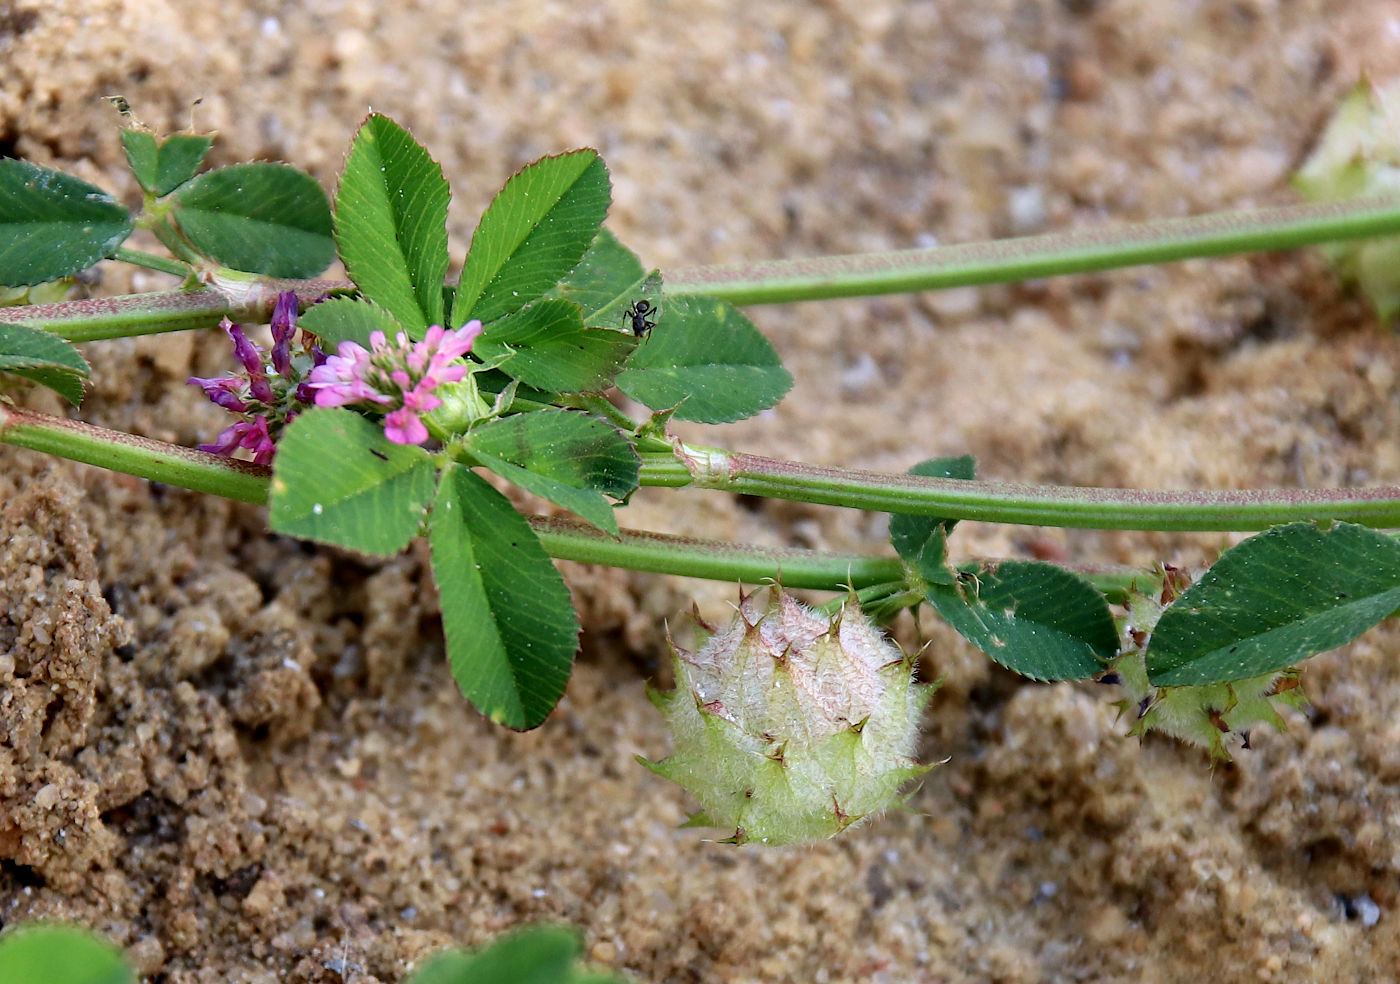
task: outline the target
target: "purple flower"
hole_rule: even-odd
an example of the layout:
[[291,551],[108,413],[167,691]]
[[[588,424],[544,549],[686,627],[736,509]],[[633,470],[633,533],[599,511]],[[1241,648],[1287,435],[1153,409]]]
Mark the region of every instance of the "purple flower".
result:
[[353,342],[342,342],[335,355],[326,356],[314,335],[297,331],[298,297],[292,292],[280,293],[270,319],[273,343],[270,353],[251,340],[243,329],[224,318],[222,325],[232,344],[239,369],[223,377],[190,377],[189,384],[199,386],[209,400],[243,418],[223,430],[215,442],[199,446],[202,450],[225,455],[248,450],[256,463],[268,464],[275,454],[276,442],[286,425],[308,406],[352,406],[385,414],[385,434],[396,443],[421,444],[431,436],[422,417],[443,404],[433,389],[463,379],[470,369],[463,360],[482,328],[478,320],[452,331],[433,325],[421,341],[413,342],[401,331],[392,342],[381,332],[371,333],[369,350]]
[[371,332],[369,350],[352,341],[341,342],[336,353],[312,369],[305,384],[315,393],[315,404],[320,407],[367,405],[390,410],[385,418],[385,435],[396,444],[420,444],[430,436],[421,416],[441,405],[442,400],[431,392],[439,386],[460,381],[470,370],[461,360],[482,330],[481,322],[474,320],[451,332],[438,325],[430,326],[423,340],[415,343],[402,331],[390,343],[382,331]]
[[274,369],[280,376],[290,376],[292,372],[291,351],[291,341],[295,331],[295,321],[298,311],[298,301],[295,293],[289,291],[279,294],[271,319],[270,325],[274,341],[271,358]]
[[190,377],[188,382],[201,388],[211,402],[244,418],[226,428],[214,443],[200,445],[201,450],[230,456],[240,449],[251,451],[255,462],[269,464],[275,452],[275,443],[285,425],[312,403],[313,395],[306,387],[305,376],[327,359],[315,343],[315,337],[304,332],[296,345],[297,296],[293,291],[279,294],[271,319],[273,346],[269,355],[226,317],[221,324],[231,341],[240,369],[225,376],[208,378]]
[[275,453],[275,443],[269,431],[266,418],[259,416],[238,422],[225,429],[213,444],[199,444],[199,450],[227,456],[240,448],[245,448],[253,452],[253,461],[258,464],[270,464]]
[[239,379],[232,377],[214,377],[210,378],[190,377],[187,383],[200,386],[209,400],[217,405],[234,413],[247,413],[248,405],[238,396],[243,384]]

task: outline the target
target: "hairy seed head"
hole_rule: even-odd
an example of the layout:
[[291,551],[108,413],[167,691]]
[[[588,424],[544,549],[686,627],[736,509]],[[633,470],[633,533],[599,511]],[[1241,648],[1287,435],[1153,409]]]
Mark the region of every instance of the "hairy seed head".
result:
[[897,803],[900,788],[929,769],[915,761],[921,712],[934,687],[914,683],[914,661],[883,636],[850,599],[833,617],[810,609],[775,587],[762,605],[755,594],[742,599],[736,619],[713,632],[695,653],[673,646],[677,690],[652,696],[670,726],[676,750],[668,759],[644,765],[687,788],[702,805],[689,824],[731,828],[733,843],[792,844],[829,837]]

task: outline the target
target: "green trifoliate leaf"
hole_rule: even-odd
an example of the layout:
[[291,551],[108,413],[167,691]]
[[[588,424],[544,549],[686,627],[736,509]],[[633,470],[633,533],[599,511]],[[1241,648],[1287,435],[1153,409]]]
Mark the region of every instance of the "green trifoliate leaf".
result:
[[[951,585],[954,577],[945,564],[948,536],[957,520],[902,514],[891,514],[889,526],[892,544],[901,557],[916,569],[925,581]],[[909,474],[926,477],[972,480],[975,476],[975,459],[969,455],[932,459],[917,464],[909,470]]]
[[575,970],[569,977],[565,978],[565,984],[629,984],[628,979],[603,970]]
[[50,367],[38,369],[13,369],[5,370],[56,392],[72,405],[77,406],[81,404],[84,390],[83,382],[86,376],[76,374],[68,370]]
[[131,984],[136,979],[117,949],[84,930],[54,923],[19,927],[0,935],[0,984]]
[[638,257],[620,242],[610,230],[601,228],[585,254],[573,270],[562,280],[550,294],[571,300],[578,304],[586,317],[612,303],[619,297],[642,282],[646,276],[646,271]]
[[[427,958],[403,980],[403,984],[478,984],[489,979],[478,973],[475,967],[476,959],[470,954],[461,951],[449,950],[436,953]],[[513,977],[505,980],[512,981]]]
[[444,471],[430,521],[432,564],[439,592],[450,666],[463,695],[487,717],[514,730],[526,730],[540,725],[564,693],[577,643],[579,624],[565,584],[528,523],[501,493],[468,469],[452,465]]
[[329,199],[314,178],[288,165],[264,162],[233,165],[204,173],[181,186],[171,200],[180,230],[197,251],[232,269],[275,277],[310,278],[322,273],[335,257]]
[[616,428],[601,419],[568,411],[540,411],[499,419],[471,431],[465,448],[488,468],[517,485],[571,511],[614,536],[619,532],[613,507],[602,496],[624,498],[637,488],[640,462],[630,442]]
[[635,343],[634,339],[619,332],[586,328],[576,304],[566,300],[551,299],[540,301],[489,324],[473,345],[473,353],[484,362],[497,364],[497,368],[528,386],[552,393],[600,392],[608,387]]
[[322,340],[322,350],[332,355],[342,341],[353,341],[366,349],[370,349],[370,334],[377,330],[383,332],[391,340],[403,328],[391,314],[373,302],[356,298],[338,297],[310,306],[297,321],[299,327],[318,336]]
[[1032,561],[1006,561],[961,570],[954,585],[928,584],[926,596],[937,612],[968,640],[996,662],[1020,674],[1038,680],[1085,679],[1100,672],[1117,651],[1117,632],[1106,599],[1087,580],[1052,564]]
[[126,209],[103,190],[75,177],[21,160],[0,159],[0,286],[16,287],[34,285],[80,272],[113,253],[129,235],[134,225]]
[[793,383],[771,344],[738,309],[721,300],[693,296],[666,297],[664,318],[632,355],[616,381],[619,389],[655,411],[676,406],[675,419],[721,424],[743,419],[776,405]]
[[147,131],[127,128],[121,131],[121,139],[130,169],[139,184],[147,191],[153,191],[157,180],[159,151],[159,145],[155,136]]
[[288,426],[279,443],[273,469],[269,524],[278,532],[350,548],[369,555],[387,556],[402,550],[419,531],[426,506],[433,499],[435,470],[432,459],[421,447],[388,442],[380,425],[343,408],[315,408],[300,415]]
[[157,196],[164,196],[191,178],[198,169],[212,143],[212,137],[183,134],[174,135],[159,143],[151,133],[133,129],[123,129],[121,136],[130,168],[142,188]]
[[448,265],[446,222],[450,193],[440,167],[408,132],[383,115],[371,114],[357,133],[341,176],[335,204],[335,237],[341,256],[350,275],[362,292],[398,319],[414,338],[421,337],[429,325],[444,323],[443,284]]
[[160,145],[155,183],[152,189],[158,197],[166,195],[194,177],[213,142],[212,137],[202,135],[176,134],[165,139]]
[[605,166],[594,150],[582,150],[539,160],[514,175],[488,207],[477,228],[454,297],[452,326],[460,326],[473,317],[488,323],[543,296],[574,269],[594,239],[610,205],[610,184]]
[[1160,586],[1145,593],[1135,588],[1128,592],[1122,621],[1120,654],[1111,665],[1109,677],[1122,689],[1123,699],[1117,703],[1121,717],[1131,724],[1128,734],[1140,736],[1154,730],[1207,749],[1213,761],[1229,761],[1233,745],[1247,746],[1249,731],[1259,724],[1268,724],[1280,731],[1287,729],[1281,711],[1284,706],[1301,708],[1307,701],[1298,683],[1296,670],[1264,673],[1250,678],[1197,686],[1154,686],[1149,680],[1146,659],[1152,648],[1152,635],[1163,612],[1191,583],[1188,574],[1176,568],[1163,568]]
[[628,496],[637,488],[640,462],[630,440],[611,424],[597,417],[575,411],[545,410],[501,419],[473,430],[469,446],[476,451],[483,451],[535,472],[579,488],[588,488],[618,499]]
[[0,323],[0,371],[13,373],[53,389],[75,406],[82,402],[83,382],[89,374],[89,367],[86,361],[70,343],[46,331],[21,324]]
[[576,968],[580,947],[577,934],[567,929],[551,927],[536,927],[508,936],[477,952],[449,951],[431,956],[421,967],[404,980],[403,984],[582,984],[586,981],[602,984],[623,984],[619,978],[606,975],[594,975]]
[[1306,522],[1267,529],[1225,552],[1203,576],[1183,592],[1160,617],[1151,638],[1146,663],[1150,682],[1155,685],[1202,685],[1244,679],[1290,667],[1311,656],[1349,642],[1400,607],[1400,544],[1388,535],[1354,524],[1338,523],[1326,530]]
[[604,227],[599,233],[579,263],[550,294],[573,302],[579,306],[584,322],[591,327],[603,327],[631,333],[633,327],[625,316],[627,308],[638,299],[645,299],[654,304],[659,303],[660,275],[654,271],[648,273],[637,256],[619,242],[611,232]]

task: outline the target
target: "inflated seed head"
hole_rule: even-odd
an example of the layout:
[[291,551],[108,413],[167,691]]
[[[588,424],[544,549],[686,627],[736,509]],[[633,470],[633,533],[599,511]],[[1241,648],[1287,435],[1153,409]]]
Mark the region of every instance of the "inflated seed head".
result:
[[690,824],[732,828],[732,841],[788,844],[828,837],[897,803],[900,787],[929,769],[915,761],[921,712],[934,688],[913,682],[914,661],[881,634],[850,599],[833,618],[805,607],[779,588],[772,588],[761,606],[757,594],[742,598],[736,618],[713,631],[696,653],[672,645],[676,675],[676,691],[652,696],[670,726],[677,752],[661,762],[643,761],[649,768],[687,788],[702,805]]

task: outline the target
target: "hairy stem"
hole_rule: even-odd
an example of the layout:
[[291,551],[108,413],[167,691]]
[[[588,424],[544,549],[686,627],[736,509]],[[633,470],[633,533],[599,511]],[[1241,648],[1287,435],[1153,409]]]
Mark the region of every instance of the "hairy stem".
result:
[[[900,560],[887,556],[829,553],[793,548],[766,547],[624,529],[617,540],[584,523],[554,518],[531,518],[531,522],[549,554],[555,558],[674,575],[756,584],[772,580],[790,587],[827,590],[860,589],[879,584],[903,583],[904,571]],[[271,472],[269,468],[36,412],[0,405],[0,441],[167,484],[256,504],[267,502]],[[1112,597],[1133,580],[1149,576],[1139,571],[1083,570],[1084,575]]]
[[20,323],[48,331],[74,342],[84,342],[215,326],[223,316],[245,321],[266,321],[270,316],[280,291],[294,290],[304,305],[346,288],[346,282],[317,280],[305,281],[276,280],[214,275],[210,284],[199,288],[59,302],[48,304],[0,308],[0,323]]
[[[1282,207],[1251,212],[1225,213],[1031,237],[923,249],[676,269],[666,276],[666,291],[678,294],[704,294],[746,305],[937,289],[1092,271],[1257,250],[1280,249],[1400,232],[1400,199],[1370,198],[1350,202]],[[356,289],[348,280],[274,281],[250,278],[236,291],[226,286],[0,309],[0,321],[26,323],[77,342],[211,326],[226,315],[247,320],[267,317],[278,290],[295,290],[305,302]]]
[[1341,520],[1377,527],[1400,527],[1400,486],[1347,489],[1303,489],[1199,491],[1136,490],[1001,483],[930,478],[818,466],[677,443],[675,454],[643,453],[642,484],[665,487],[693,487],[867,510],[1028,525],[1154,531],[1248,531],[1294,521]]
[[265,467],[59,417],[0,405],[0,441],[151,480],[250,503],[266,503],[269,471]]
[[668,293],[713,296],[738,304],[760,304],[917,291],[1029,279],[1262,250],[1272,250],[1400,232],[1400,199],[1385,196],[1335,203],[1289,206],[1246,212],[1223,213],[988,242],[909,250],[673,269],[664,278]]
[[624,529],[617,540],[586,524],[561,519],[535,518],[530,521],[549,554],[556,558],[657,573],[754,584],[778,580],[787,587],[833,590],[849,587],[857,588],[903,578],[903,570],[899,559],[868,555],[828,553],[792,548],[769,547]]

